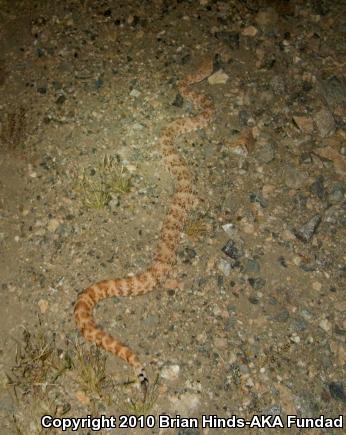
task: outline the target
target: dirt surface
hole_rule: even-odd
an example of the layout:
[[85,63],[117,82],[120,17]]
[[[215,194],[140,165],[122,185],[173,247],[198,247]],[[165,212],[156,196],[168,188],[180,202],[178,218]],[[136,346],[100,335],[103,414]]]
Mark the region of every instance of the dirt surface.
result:
[[[183,428],[159,429],[158,415],[197,417],[213,414],[220,417],[264,415],[280,416],[285,424],[287,415],[335,418],[345,413],[346,399],[345,204],[346,144],[345,1],[211,1],[0,1],[0,284],[1,377],[0,412],[2,434],[36,434],[56,432],[42,429],[40,416],[73,417],[130,414],[151,414],[158,418],[154,428],[145,428],[143,433],[201,434],[244,433],[244,429]],[[133,347],[146,365],[152,384],[145,404],[129,366],[83,342],[73,322],[73,305],[78,293],[97,280],[130,275],[148,267],[159,232],[174,186],[156,146],[161,129],[174,119],[195,114],[195,109],[178,95],[177,82],[207,56],[214,59],[214,74],[194,88],[214,98],[216,118],[206,129],[176,139],[176,144],[194,175],[199,201],[185,228],[173,273],[163,287],[143,297],[107,299],[96,310],[97,321]],[[247,433],[340,434],[338,428],[246,429]]]

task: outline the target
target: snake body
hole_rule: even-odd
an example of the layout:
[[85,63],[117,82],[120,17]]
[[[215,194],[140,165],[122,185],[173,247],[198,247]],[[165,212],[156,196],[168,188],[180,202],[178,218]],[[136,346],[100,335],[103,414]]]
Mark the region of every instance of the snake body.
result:
[[194,73],[183,78],[179,84],[179,91],[182,96],[201,110],[195,117],[180,118],[173,121],[164,128],[158,140],[158,147],[163,157],[167,168],[175,181],[175,190],[171,202],[170,208],[164,220],[152,263],[146,270],[132,277],[104,280],[93,284],[84,290],[78,297],[74,309],[75,323],[87,341],[92,342],[125,361],[133,368],[143,389],[146,390],[148,385],[148,379],[143,365],[134,351],[123,343],[117,338],[97,326],[93,316],[93,308],[102,300],[114,296],[142,295],[153,290],[165,281],[176,260],[176,253],[182,230],[190,209],[196,200],[191,175],[185,162],[174,146],[174,141],[176,137],[205,127],[210,123],[214,113],[214,106],[212,100],[208,97],[197,93],[191,89],[191,85],[200,82],[211,74],[213,70],[213,64],[211,60],[205,60]]

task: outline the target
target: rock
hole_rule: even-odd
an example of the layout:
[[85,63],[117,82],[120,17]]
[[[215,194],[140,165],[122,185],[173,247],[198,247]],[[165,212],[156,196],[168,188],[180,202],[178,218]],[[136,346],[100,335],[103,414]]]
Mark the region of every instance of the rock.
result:
[[285,174],[285,182],[286,186],[293,189],[297,189],[301,187],[304,184],[306,177],[303,173],[298,171],[295,167],[289,165],[289,166],[286,167]]
[[302,309],[300,313],[302,317],[303,318],[307,321],[309,322],[310,321],[313,319],[313,315],[312,312],[306,309]]
[[208,77],[208,81],[210,85],[223,84],[224,84],[228,81],[229,77],[222,69],[220,69],[210,76]]
[[178,254],[184,264],[185,263],[191,264],[192,260],[196,257],[197,253],[196,252],[193,248],[187,247],[186,247],[181,250],[180,250]]
[[293,116],[293,120],[294,122],[297,126],[303,133],[310,134],[313,132],[314,128],[314,126],[313,119],[309,117],[303,116]]
[[135,89],[132,89],[130,93],[130,96],[136,98],[138,98],[141,94],[141,92]]
[[218,270],[222,272],[225,276],[229,276],[232,268],[231,264],[226,260],[224,259],[220,259],[218,265]]
[[331,204],[335,204],[339,203],[344,199],[345,191],[343,184],[339,183],[337,183],[333,185],[329,194],[328,195],[328,202]]
[[227,233],[227,235],[231,237],[235,235],[236,233],[237,232],[235,227],[234,224],[230,223],[222,225],[222,229]]
[[43,95],[47,93],[47,87],[45,86],[40,86],[37,88],[37,92]]
[[260,271],[260,264],[257,260],[253,259],[247,259],[245,263],[244,273],[259,273]]
[[289,318],[289,311],[285,308],[283,309],[275,315],[273,316],[273,320],[278,322],[285,323]]
[[299,336],[295,333],[294,333],[290,336],[290,340],[294,343],[299,344],[301,340]]
[[254,305],[260,304],[259,303],[260,301],[258,297],[254,295],[250,295],[252,296],[248,296],[250,297],[248,298],[250,303]]
[[182,106],[183,108],[184,101],[183,97],[179,94],[176,94],[174,101],[172,103],[173,106],[181,108]]
[[324,108],[315,114],[314,118],[316,125],[321,137],[325,137],[330,136],[335,133],[335,124],[334,119],[330,111]]
[[282,239],[287,241],[291,241],[296,239],[296,236],[292,233],[293,232],[287,229],[286,229],[282,231],[281,235]]
[[47,225],[47,229],[51,232],[55,232],[59,226],[60,224],[59,220],[54,218],[50,219]]
[[322,319],[319,323],[319,327],[326,332],[327,332],[331,331],[332,327],[332,326],[331,322],[327,319]]
[[316,215],[312,218],[301,227],[297,230],[295,232],[296,237],[301,240],[305,242],[308,242],[312,237],[315,232],[321,221],[321,219],[320,215]]
[[118,196],[114,196],[108,203],[108,206],[111,211],[115,211],[118,208],[120,204],[120,200]]
[[241,33],[243,36],[247,36],[252,37],[256,36],[258,32],[258,29],[255,27],[250,25],[244,28]]
[[306,330],[307,328],[307,324],[306,320],[299,316],[300,317],[296,318],[292,324],[292,328],[297,332],[302,332]]
[[326,159],[333,161],[336,172],[343,176],[344,178],[346,175],[346,160],[337,150],[330,146],[327,146],[323,148],[318,148],[314,150],[314,153],[323,158]]
[[40,311],[42,314],[46,313],[46,312],[48,309],[49,305],[48,301],[44,299],[41,299],[38,301],[38,305],[40,309]]
[[283,95],[287,92],[286,88],[286,84],[284,78],[280,76],[276,75],[270,80],[270,87],[273,91],[275,95]]
[[196,339],[199,344],[203,344],[206,343],[208,337],[207,336],[206,332],[204,331],[202,332],[196,336]]
[[333,399],[342,401],[343,402],[346,404],[346,393],[345,393],[343,384],[335,382],[331,382],[328,386],[330,393]]
[[104,80],[103,79],[99,77],[99,78],[96,79],[94,83],[94,89],[97,90],[101,89],[104,83]]
[[175,364],[171,364],[173,365],[164,366],[161,371],[161,377],[169,381],[174,381],[178,379],[180,371],[180,366]]
[[276,187],[272,184],[264,184],[262,188],[262,193],[265,198],[269,198],[271,195],[275,193],[276,189]]
[[322,284],[320,282],[316,281],[314,281],[312,285],[312,288],[316,291],[320,291],[322,288]]
[[323,85],[323,93],[329,105],[339,104],[346,99],[346,82],[343,77],[339,77],[333,74]]
[[330,224],[334,224],[334,225],[338,224],[346,226],[346,212],[345,207],[342,207],[342,205],[333,205],[327,209],[324,215],[324,221]]
[[228,348],[229,346],[228,340],[226,338],[220,337],[216,337],[214,340],[214,345],[216,349],[220,350],[224,350]]
[[262,144],[258,143],[258,147],[256,153],[257,160],[261,163],[269,164],[274,158],[275,156],[275,149],[273,144],[266,141]]
[[259,277],[255,278],[249,278],[248,281],[252,288],[254,288],[256,290],[260,289],[264,287],[266,282],[263,278]]
[[142,124],[138,122],[136,122],[132,124],[132,129],[135,130],[140,131],[146,128],[145,127],[143,124]]
[[242,221],[242,230],[247,234],[254,234],[255,232],[255,227],[253,223],[251,222],[246,222],[245,219],[243,223]]
[[238,249],[235,242],[236,241],[230,240],[222,247],[222,252],[223,252],[229,257],[236,260],[240,258],[243,254],[242,250]]
[[298,192],[294,197],[293,199],[295,206],[298,210],[302,211],[306,208],[307,204],[307,196],[302,193],[303,192]]
[[287,268],[288,266],[286,260],[284,256],[279,256],[278,258],[278,262],[282,267]]
[[266,208],[268,205],[268,204],[267,200],[262,197],[263,196],[259,194],[254,192],[251,192],[249,196],[250,202],[253,203],[259,203],[262,208]]
[[310,187],[310,191],[317,196],[321,200],[325,198],[325,192],[324,181],[324,177],[322,176],[318,176],[316,180]]
[[312,162],[312,158],[310,153],[308,152],[303,152],[300,157],[300,163],[307,164],[311,164]]
[[60,96],[56,99],[55,103],[58,105],[62,105],[66,100],[66,96],[64,95],[58,95]]

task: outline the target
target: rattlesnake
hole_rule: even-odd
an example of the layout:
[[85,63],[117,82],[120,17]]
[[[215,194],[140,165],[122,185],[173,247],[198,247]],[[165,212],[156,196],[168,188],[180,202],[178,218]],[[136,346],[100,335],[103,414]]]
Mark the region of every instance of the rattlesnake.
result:
[[179,243],[180,237],[188,212],[196,200],[190,173],[183,159],[174,147],[174,139],[179,135],[188,133],[207,126],[210,122],[214,113],[214,106],[212,101],[209,97],[198,94],[190,89],[190,85],[200,82],[211,74],[213,70],[213,62],[209,59],[203,61],[195,73],[186,76],[179,84],[180,94],[202,110],[197,116],[177,119],[164,128],[158,141],[158,148],[164,157],[167,168],[175,180],[175,192],[172,198],[170,209],[163,222],[161,232],[152,264],[144,271],[136,275],[127,278],[106,280],[96,283],[87,288],[78,296],[74,310],[76,324],[86,340],[93,342],[102,347],[107,351],[121,358],[133,367],[143,389],[145,393],[148,385],[148,379],[144,368],[136,354],[120,341],[97,326],[93,318],[93,309],[99,301],[112,296],[142,295],[151,291],[159,284],[163,283],[176,260],[176,251]]

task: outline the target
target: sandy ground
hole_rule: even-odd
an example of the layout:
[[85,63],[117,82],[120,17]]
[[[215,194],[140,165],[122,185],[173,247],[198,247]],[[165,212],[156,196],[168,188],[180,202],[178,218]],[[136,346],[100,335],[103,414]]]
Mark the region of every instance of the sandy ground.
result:
[[[287,415],[335,418],[345,413],[346,395],[345,205],[346,133],[345,30],[346,8],[345,1],[162,1],[0,1],[0,270],[1,434],[42,434],[55,432],[41,428],[40,419],[45,413],[58,417],[143,414],[194,417],[212,414],[222,417],[264,415],[280,416],[285,423]],[[105,300],[96,311],[97,322],[132,346],[145,362],[151,381],[150,395],[144,405],[130,367],[85,343],[74,326],[73,305],[78,293],[96,280],[124,276],[145,269],[150,263],[159,232],[174,186],[156,146],[161,129],[174,119],[195,114],[195,109],[178,94],[177,82],[207,56],[214,60],[214,74],[195,88],[213,98],[216,108],[215,120],[205,129],[176,139],[176,145],[192,171],[199,200],[182,234],[177,263],[166,285],[143,297]],[[157,420],[154,427],[133,432],[178,434],[245,433],[243,429],[184,428],[160,429]],[[341,429],[277,429],[244,429],[250,433],[337,434]]]

